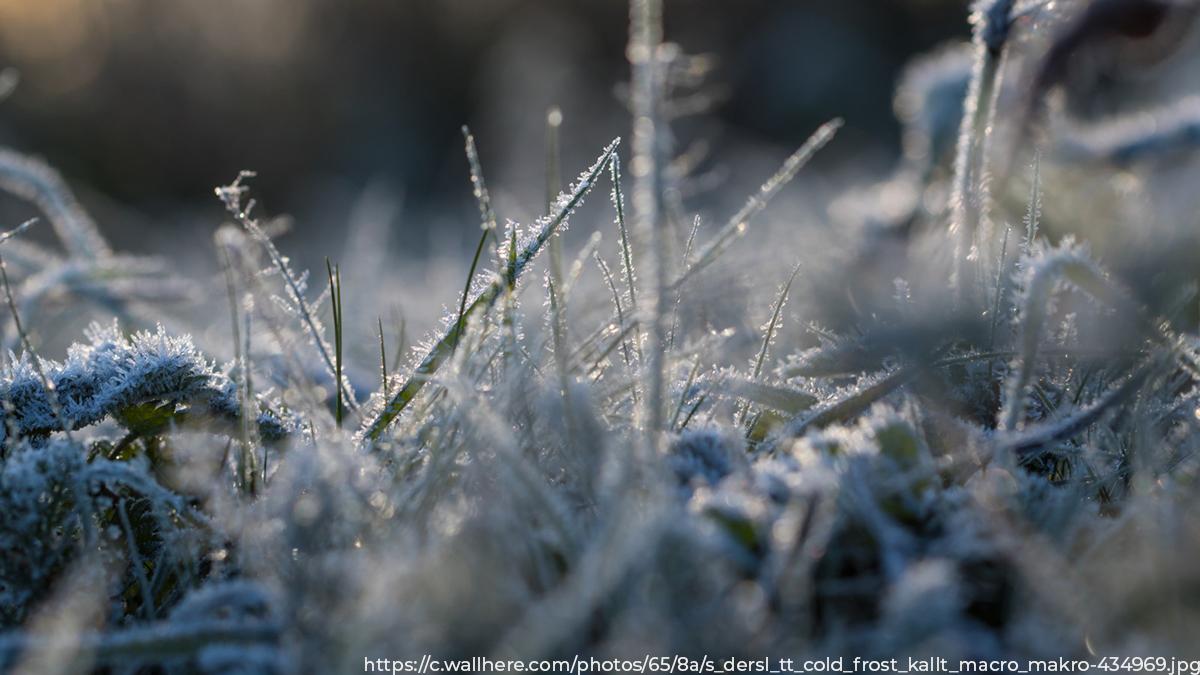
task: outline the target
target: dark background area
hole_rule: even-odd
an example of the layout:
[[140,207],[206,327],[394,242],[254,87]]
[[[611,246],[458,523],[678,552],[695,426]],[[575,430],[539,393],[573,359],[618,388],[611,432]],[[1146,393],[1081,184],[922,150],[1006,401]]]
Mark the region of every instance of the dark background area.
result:
[[[78,189],[118,248],[145,250],[180,237],[206,236],[222,216],[211,189],[246,169],[257,170],[256,193],[269,211],[296,214],[296,228],[320,244],[340,239],[344,215],[367,184],[385,186],[403,197],[403,232],[416,251],[434,230],[472,213],[459,125],[469,123],[476,133],[489,182],[497,186],[499,205],[540,200],[544,112],[552,103],[563,106],[564,172],[573,176],[611,136],[626,134],[628,123],[616,89],[628,76],[624,53],[628,9],[618,0],[0,0],[0,65],[18,69],[22,82],[0,109],[0,142],[47,159]],[[667,35],[689,53],[712,54],[718,66],[708,81],[724,95],[711,111],[680,133],[710,139],[713,161],[733,163],[742,151],[786,154],[820,123],[839,114],[848,120],[843,137],[822,162],[868,161],[885,167],[898,150],[898,130],[890,107],[895,78],[911,56],[968,33],[963,0],[673,0],[667,2]]]

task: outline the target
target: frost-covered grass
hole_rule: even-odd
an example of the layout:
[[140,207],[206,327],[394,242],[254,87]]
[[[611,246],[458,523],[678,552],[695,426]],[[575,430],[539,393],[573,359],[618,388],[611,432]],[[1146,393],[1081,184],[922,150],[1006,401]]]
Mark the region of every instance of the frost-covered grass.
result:
[[[252,174],[215,190],[230,219],[214,236],[220,276],[186,282],[168,277],[166,263],[114,253],[57,173],[36,160],[0,150],[0,188],[37,205],[62,244],[56,253],[15,236],[0,238],[10,354],[0,371],[0,670],[19,672],[360,672],[364,658],[626,656],[650,654],[932,656],[964,658],[1190,654],[1199,622],[1200,377],[1195,224],[1155,216],[1146,183],[1169,171],[1195,127],[1192,102],[1107,124],[1065,120],[1061,111],[1021,107],[1024,78],[1072,27],[1072,2],[1044,12],[1003,0],[978,5],[973,45],[948,46],[910,66],[898,88],[896,111],[905,127],[905,154],[891,179],[830,200],[831,228],[806,230],[798,247],[791,212],[776,200],[843,123],[825,124],[720,227],[688,210],[669,132],[676,99],[698,100],[689,57],[663,41],[659,0],[634,0],[631,12],[631,143],[612,142],[532,223],[500,225],[483,177],[487,164],[466,132],[467,174],[480,209],[480,242],[465,287],[442,288],[446,319],[397,364],[383,296],[412,289],[342,288],[341,274],[364,260],[328,264],[329,288],[317,294],[273,239],[277,223],[254,208]],[[196,347],[170,302],[184,296],[223,299],[229,337]],[[62,310],[105,317],[58,362],[38,352],[39,326]],[[555,238],[572,222],[597,233],[576,251]],[[1120,208],[1096,208],[1106,194],[1119,196]],[[543,254],[559,242],[562,267]],[[377,343],[354,343],[377,328]]]

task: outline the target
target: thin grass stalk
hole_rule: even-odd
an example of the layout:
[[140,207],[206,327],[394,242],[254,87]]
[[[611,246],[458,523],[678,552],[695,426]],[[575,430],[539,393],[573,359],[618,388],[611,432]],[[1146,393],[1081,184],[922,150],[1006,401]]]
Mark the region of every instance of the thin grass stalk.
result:
[[137,548],[135,534],[128,515],[124,499],[117,499],[116,504],[119,518],[123,531],[129,557],[129,564],[133,571],[142,599],[141,607],[144,617],[148,620],[152,620],[155,614],[154,599],[148,578],[146,577],[144,561]]
[[566,350],[565,289],[556,282],[552,273],[547,273],[546,278],[552,337],[554,345],[554,354],[560,392],[563,402],[564,419],[568,437],[573,439],[575,427],[573,409],[571,402],[570,379],[568,357]]
[[750,220],[763,210],[785,185],[789,183],[812,158],[818,152],[833,139],[843,124],[843,120],[836,118],[820,126],[798,150],[788,157],[779,169],[715,235],[699,252],[696,261],[670,286],[671,290],[675,290],[714,261],[734,239],[744,234]]
[[221,199],[230,215],[265,249],[272,263],[283,278],[294,305],[318,350],[329,375],[335,378],[336,386],[340,389],[343,397],[352,410],[357,410],[357,403],[352,393],[348,391],[344,382],[336,379],[336,368],[333,357],[315,318],[315,313],[305,298],[301,288],[301,282],[292,272],[287,262],[258,222],[250,214],[254,205],[253,199],[243,208],[242,197],[247,189],[243,183],[245,179],[255,176],[254,172],[242,171],[231,185],[216,188],[215,193]]
[[[561,238],[555,237],[548,244],[547,278],[546,282],[549,304],[549,318],[560,391],[565,403],[565,410],[570,410],[567,353],[566,338],[567,326],[566,285],[564,281]],[[546,113],[545,140],[545,214],[550,215],[554,202],[561,189],[561,164],[560,133],[562,121],[561,109],[553,105]]]
[[[668,348],[674,349],[675,338],[678,327],[679,311],[683,296],[683,287],[677,284],[673,289],[673,302],[671,316],[671,324],[668,333]],[[700,216],[696,215],[684,247],[684,251],[681,262],[682,270],[685,275],[689,272],[691,265],[691,256],[701,224]]]
[[670,424],[671,428],[674,429],[678,427],[680,417],[688,399],[688,395],[693,385],[701,367],[702,359],[698,356],[689,372],[688,376],[681,391],[679,401],[677,405]]
[[[615,214],[615,220],[618,230],[623,275],[628,296],[628,306],[631,316],[638,316],[637,293],[637,277],[630,234],[625,215],[625,200],[622,186],[619,156],[610,163],[611,197]],[[633,350],[639,364],[643,361],[641,347],[642,340],[640,328],[635,327]]]
[[[602,257],[597,251],[592,253],[601,271],[603,277],[611,292],[618,320],[618,325],[625,326],[625,314],[622,308],[620,293],[617,288],[609,267]],[[622,339],[621,346],[624,362],[627,368],[632,368],[632,356],[628,344]]]
[[632,69],[633,155],[631,167],[634,178],[633,202],[637,235],[649,253],[643,259],[643,265],[648,265],[651,297],[646,361],[643,365],[644,397],[642,428],[653,436],[664,429],[665,324],[667,264],[666,260],[667,238],[665,215],[663,209],[669,148],[669,134],[663,113],[665,89],[663,66],[659,52],[663,42],[662,0],[632,0],[630,37],[627,53]]
[[[464,138],[465,151],[468,161],[473,192],[480,212],[481,226],[482,233],[477,243],[464,285],[456,323],[460,334],[462,331],[466,304],[479,262],[489,237],[496,230],[496,218],[484,178],[474,138],[468,127],[464,124],[462,131]],[[458,339],[456,338],[453,348],[457,348]]]
[[[0,256],[0,283],[3,287],[6,302],[12,315],[15,329],[25,352],[29,357],[39,377],[52,413],[66,437],[70,440],[72,427],[63,414],[56,388],[52,380],[47,376],[40,358],[33,349],[27,333],[22,324],[7,273],[7,269],[3,256]],[[84,535],[80,543],[83,550],[90,550],[94,547],[97,536],[94,525],[90,498],[84,485],[76,481],[73,490]],[[29,228],[37,219],[26,222],[0,237],[0,244]]]
[[1011,228],[1006,227],[1003,238],[996,274],[994,288],[995,288],[990,319],[988,349],[994,348],[996,334],[1003,305],[1003,301],[1007,285],[1005,281],[1005,273],[1007,265],[1007,251],[1009,236]]
[[1041,211],[1040,174],[1040,153],[1036,153],[1032,165],[1032,176],[1029,201],[1024,219],[1024,223],[1026,228],[1025,237],[1022,243],[1022,256],[1029,256],[1038,233]]
[[387,356],[385,342],[385,336],[381,317],[377,317],[380,360],[380,386],[385,398],[389,396],[389,376],[387,362]]
[[465,328],[464,324],[468,298],[470,294],[471,285],[473,281],[485,246],[490,234],[489,230],[484,229],[477,243],[463,288],[457,318],[455,322],[456,328],[456,337],[451,350],[457,349],[459,336]]
[[[563,118],[560,108],[553,106],[547,110],[545,124],[545,202],[544,215],[549,215],[553,207],[553,202],[562,189],[560,135]],[[559,238],[553,238],[549,244],[548,268],[552,279],[557,289],[563,290],[563,279],[562,243]]]
[[681,433],[686,430],[687,427],[698,411],[708,398],[708,392],[699,397],[689,410],[688,413],[678,427],[678,432]]
[[392,364],[400,364],[407,347],[407,333],[406,318],[397,311],[395,311],[394,320],[396,327],[397,343],[393,355]]
[[[791,288],[800,270],[800,265],[796,264],[781,290],[773,307],[770,318],[764,330],[764,337],[754,362],[750,380],[756,381],[760,376],[776,332],[781,321],[782,311]],[[746,404],[742,408],[739,418],[738,427],[744,426],[750,405]]]
[[[253,447],[258,438],[258,426],[254,421],[256,417],[256,401],[254,391],[251,363],[253,327],[253,295],[246,294],[243,330],[242,365],[243,376],[240,391],[240,406],[244,412],[242,423],[246,426],[245,434],[249,441],[246,451],[247,456],[253,460]],[[264,487],[266,486],[269,444],[261,443],[262,451],[262,465],[260,471]]]
[[473,193],[480,212],[480,220],[482,229],[493,232],[497,227],[497,218],[492,205],[489,192],[485,182],[480,159],[474,138],[468,127],[464,124],[462,131],[464,138],[464,147],[469,166]]
[[240,333],[241,320],[238,309],[237,292],[232,259],[228,246],[220,246],[223,274],[225,278],[231,317],[231,335],[234,347],[234,357],[242,381],[238,383],[239,399],[242,419],[239,430],[239,440],[240,450],[238,464],[239,487],[247,494],[254,494],[253,447],[251,432],[249,398],[246,394],[249,390],[248,359],[244,350]]
[[[47,376],[40,358],[34,350],[27,333],[22,323],[7,273],[7,268],[4,258],[0,255],[0,283],[2,283],[6,301],[13,319],[15,329],[22,347],[28,356],[37,374],[46,393],[47,401],[53,415],[64,433],[69,437],[72,429],[70,421],[64,417],[54,382]],[[28,224],[22,225],[20,230]]]
[[963,277],[965,262],[979,244],[980,225],[985,222],[988,205],[986,159],[999,91],[1001,68],[1011,21],[1010,16],[1015,0],[982,0],[977,2],[971,16],[976,55],[963,108],[955,160],[955,169],[951,201],[953,210],[950,230],[954,243],[951,282],[960,300],[967,291]]
[[326,257],[326,264],[330,288],[330,297],[334,327],[335,345],[335,366],[336,396],[335,419],[338,428],[342,428],[345,408],[342,383],[343,379],[343,334],[344,318],[342,312],[342,295],[340,269]]

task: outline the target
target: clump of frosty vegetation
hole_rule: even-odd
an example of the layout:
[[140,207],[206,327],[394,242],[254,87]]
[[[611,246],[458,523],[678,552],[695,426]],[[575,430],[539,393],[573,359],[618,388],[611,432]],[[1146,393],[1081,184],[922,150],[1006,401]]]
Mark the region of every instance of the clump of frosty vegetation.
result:
[[[223,275],[207,295],[227,300],[229,338],[197,347],[151,289],[169,287],[162,264],[113,252],[57,174],[37,160],[0,152],[0,187],[40,207],[62,244],[63,253],[0,237],[10,354],[0,371],[0,668],[21,672],[358,672],[365,658],[474,655],[525,658],[705,653],[713,657],[845,653],[869,657],[938,655],[953,658],[1159,655],[1189,648],[1200,614],[1191,595],[1200,543],[1196,498],[1200,366],[1196,274],[1170,247],[1200,244],[1188,222],[1096,222],[1079,176],[1144,204],[1128,173],[1191,137],[1191,102],[1104,124],[1068,119],[1062,110],[1021,109],[1028,74],[1059,58],[1087,2],[1049,12],[1002,0],[977,3],[972,43],[946,46],[908,68],[895,97],[906,149],[893,177],[830,201],[838,234],[811,233],[800,251],[762,220],[788,212],[772,201],[838,131],[840,120],[823,126],[720,228],[689,212],[668,121],[703,100],[698,61],[664,41],[660,0],[634,0],[631,10],[631,163],[616,140],[531,223],[498,225],[473,137],[465,133],[469,175],[480,214],[480,240],[461,296],[445,288],[446,320],[401,360],[381,319],[345,309],[372,306],[331,261],[320,293],[273,240],[280,224],[254,208],[252,173],[216,190],[231,220],[214,237]],[[96,324],[59,362],[39,354],[35,329],[64,298],[121,320]],[[567,221],[603,222],[581,251],[561,250]],[[1092,234],[1123,228],[1158,228],[1154,238],[1112,240]],[[747,292],[735,302],[713,290],[732,283]],[[363,324],[378,330],[375,344],[356,344]]]

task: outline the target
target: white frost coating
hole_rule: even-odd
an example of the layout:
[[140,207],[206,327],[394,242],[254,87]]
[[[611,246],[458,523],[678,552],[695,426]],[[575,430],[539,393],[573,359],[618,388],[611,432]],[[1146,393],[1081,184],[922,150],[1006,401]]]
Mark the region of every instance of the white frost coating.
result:
[[[239,416],[237,389],[227,371],[219,371],[198,352],[189,337],[171,337],[160,326],[156,332],[139,332],[128,338],[122,335],[115,323],[104,328],[94,323],[89,333],[90,344],[72,346],[64,363],[42,360],[42,367],[55,387],[63,416],[73,429],[86,426],[138,404],[163,401],[204,405],[209,413],[218,418],[235,419]],[[5,435],[30,436],[61,430],[30,354],[10,358],[12,365],[0,372],[0,398],[5,402]],[[287,433],[290,423],[264,408],[256,419],[266,439],[279,439]]]

